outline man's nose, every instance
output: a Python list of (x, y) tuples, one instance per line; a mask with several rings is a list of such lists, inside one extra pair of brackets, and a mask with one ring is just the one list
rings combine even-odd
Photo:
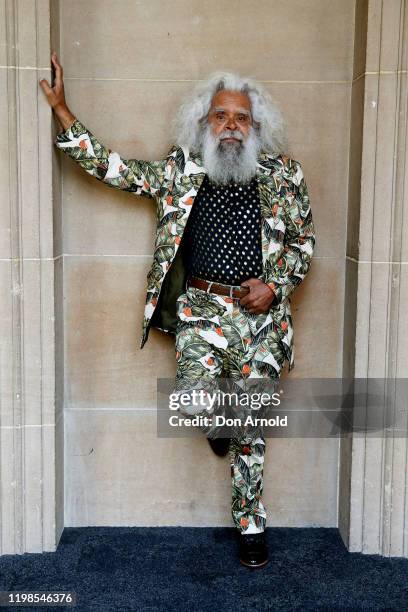
[(237, 126), (236, 125), (235, 118), (231, 117), (227, 120), (226, 128), (230, 130), (235, 130)]

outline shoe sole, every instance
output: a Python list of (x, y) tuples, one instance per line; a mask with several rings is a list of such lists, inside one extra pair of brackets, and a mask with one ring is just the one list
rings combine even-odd
[(240, 563), (245, 566), (247, 567), (254, 568), (259, 568), (265, 566), (269, 561), (269, 559), (267, 559), (263, 562), (259, 564), (253, 565), (254, 564), (249, 564), (240, 559)]

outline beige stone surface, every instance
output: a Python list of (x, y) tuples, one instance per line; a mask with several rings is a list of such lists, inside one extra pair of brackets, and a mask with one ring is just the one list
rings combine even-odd
[[(61, 0), (55, 2), (51, 0), (49, 3), (50, 19), (50, 52), (54, 50), (57, 52), (58, 57), (60, 57), (61, 26), (60, 10)], [(49, 54), (45, 65), (51, 65), (50, 54)]]
[[(365, 276), (369, 277), (371, 282), (369, 296), (364, 296), (360, 294), (360, 286), (358, 292), (362, 308), (366, 305), (369, 315), (368, 357), (367, 355), (368, 365), (367, 376), (381, 378), (387, 376), (389, 354), (388, 339), (390, 320), (390, 285), (392, 281), (392, 266), (386, 263), (373, 263), (369, 264), (360, 264), (362, 269), (359, 273), (359, 277)], [(364, 281), (361, 286), (364, 287)]]
[(1, 529), (1, 553), (42, 552), (56, 548), (55, 511), (63, 507), (55, 499), (55, 450), (54, 427), (55, 409), (54, 302), (53, 218), (51, 148), (50, 143), (52, 116), (38, 85), (39, 75), (49, 75), (49, 0), (32, 3), (18, 0), (1, 4), (0, 12), (2, 39), (0, 56), (2, 149), (0, 153), (1, 161), (0, 266), (1, 299), (0, 360), (1, 382), (0, 397)]
[(65, 501), (64, 494), (65, 472), (65, 461), (64, 418), (64, 414), (59, 413), (56, 419), (55, 428), (55, 502), (52, 508), (54, 515), (51, 520), (54, 527), (56, 545), (59, 541), (63, 530), (65, 526)]
[[(48, 288), (53, 286), (53, 261), (26, 260), (22, 267), (21, 284), (17, 282), (17, 270), (21, 264), (17, 261), (0, 260), (0, 285), (1, 291), (0, 312), (2, 313), (0, 326), (1, 340), (0, 364), (2, 373), (0, 386), (2, 401), (1, 426), (11, 426), (19, 423), (15, 405), (16, 399), (24, 402), (24, 425), (37, 425), (42, 422), (53, 423), (55, 414), (54, 397), (54, 371), (53, 352), (49, 347), (46, 339), (53, 337), (53, 300)], [(22, 309), (21, 328), (22, 338), (20, 350), (16, 351), (18, 324), (16, 319), (20, 306), (20, 300)], [(20, 371), (24, 394), (22, 400), (18, 380)]]
[(342, 351), (342, 362), (343, 360), (342, 375), (345, 378), (353, 378), (355, 369), (355, 356), (356, 328), (358, 277), (358, 264), (354, 259), (346, 258), (345, 279), (344, 302), (343, 346)]
[[(6, 5), (4, 2), (0, 4), (0, 38), (2, 41), (6, 40), (6, 30), (7, 26), (6, 17)], [(8, 65), (7, 56), (7, 49), (6, 45), (0, 45), (0, 66), (4, 66)]]
[(352, 436), (350, 435), (341, 437), (339, 444), (339, 465), (338, 488), (338, 517), (337, 526), (347, 549), (349, 545), (350, 527), (350, 503), (351, 499), (350, 488), (351, 480), (352, 458)]
[(313, 258), (310, 270), (302, 283), (293, 293), (292, 306), (292, 313), (294, 328), (295, 360), (296, 364), (294, 369), (289, 375), (298, 378), (308, 377), (325, 378), (335, 378), (341, 376), (342, 366), (343, 310), (344, 288), (344, 263), (333, 258)]
[(16, 439), (16, 433), (13, 428), (2, 425), (0, 428), (0, 475), (2, 490), (1, 502), (2, 520), (0, 524), (1, 542), (2, 543), (1, 554), (15, 554), (20, 551), (19, 548), (21, 541), (22, 528), (20, 522), (22, 518), (19, 508), (21, 508), (21, 487), (18, 486), (18, 479), (16, 479), (15, 467)]
[(384, 553), (393, 556), (403, 556), (407, 557), (408, 541), (406, 530), (406, 526), (408, 521), (408, 513), (406, 500), (407, 496), (407, 492), (405, 484), (405, 478), (408, 466), (407, 463), (408, 447), (406, 435), (401, 435), (395, 439), (393, 445), (389, 444), (388, 455), (392, 455), (392, 466), (390, 470), (387, 474), (387, 480), (386, 485), (392, 484), (386, 487), (387, 499), (387, 506), (386, 519), (391, 518), (385, 522)]
[[(50, 151), (52, 171), (52, 196), (54, 275), (55, 319), (54, 329), (55, 337), (55, 416), (54, 445), (55, 451), (54, 470), (54, 486), (55, 502), (47, 505), (47, 518), (54, 527), (55, 543), (59, 542), (64, 526), (64, 476), (65, 464), (64, 455), (65, 451), (64, 432), (64, 379), (65, 375), (64, 304), (64, 272), (63, 239), (64, 226), (63, 221), (62, 184), (63, 177), (60, 154), (52, 144), (61, 127), (51, 112), (51, 136)], [(50, 1), (50, 51), (55, 50), (60, 58), (60, 17), (59, 12), (60, 2)]]
[[(52, 200), (53, 206), (52, 210), (53, 222), (53, 253), (54, 259), (63, 255), (63, 238), (64, 234), (63, 227), (63, 216), (62, 187), (63, 174), (62, 169), (62, 165), (63, 161), (59, 151), (54, 146), (52, 142), (51, 145), (52, 185)], [(60, 130), (53, 116), (52, 118), (52, 141), (54, 141), (57, 134)]]
[(365, 69), (366, 57), (367, 37), (368, 2), (370, 0), (356, 0), (355, 5), (355, 16), (354, 47), (353, 74), (353, 81), (365, 73)]
[[(94, 411), (73, 410), (66, 413), (67, 468), (65, 488), (66, 494), (66, 526), (105, 525), (132, 525), (145, 526), (168, 525), (195, 526), (233, 526), (230, 510), (231, 490), (230, 470), (228, 457), (220, 459), (213, 454), (204, 436), (188, 438), (157, 438), (155, 413), (122, 410)], [(334, 439), (268, 439), (266, 449), (264, 475), (264, 499), (268, 512), (268, 526), (335, 526), (337, 510), (336, 480), (332, 468), (337, 463), (338, 441)]]
[(13, 423), (13, 401), (15, 392), (13, 374), (13, 330), (12, 326), (13, 312), (12, 277), (12, 264), (10, 260), (0, 260), (0, 311), (2, 315), (0, 318), (0, 369), (1, 373), (0, 382), (1, 406), (1, 426), (11, 427)]
[[(33, 96), (39, 95), (37, 78), (38, 74), (36, 70), (16, 70), (0, 68), (0, 126), (3, 136), (0, 146), (1, 163), (0, 168), (0, 257), (21, 256), (25, 258), (52, 257), (53, 252), (52, 241), (52, 234), (44, 230), (45, 226), (52, 226), (51, 174), (50, 169), (51, 151), (49, 146), (51, 119), (49, 110), (42, 104), (38, 106), (32, 102)], [(11, 243), (12, 223), (21, 222), (18, 247), (15, 238), (13, 244), (14, 252), (11, 253)], [(15, 115), (17, 103), (20, 114), (17, 121)]]
[(5, 258), (10, 256), (11, 248), (11, 220), (10, 197), (13, 185), (10, 182), (10, 174), (12, 177), (12, 171), (10, 171), (10, 158), (13, 154), (13, 150), (12, 145), (9, 141), (9, 119), (7, 111), (9, 102), (7, 94), (9, 70), (0, 67), (0, 129), (3, 136), (0, 140), (0, 159), (3, 161), (0, 164), (0, 257)]
[(18, 130), (18, 135), (19, 177), (19, 198), (21, 209), (20, 213), (22, 217), (21, 252), (22, 257), (52, 257), (52, 234), (43, 231), (40, 242), (41, 222), (41, 213), (43, 205), (49, 207), (52, 199), (47, 200), (45, 196), (41, 198), (41, 185), (42, 181), (41, 170), (46, 171), (50, 181), (49, 167), (45, 168), (40, 162), (41, 151), (39, 147), (40, 129), (39, 117), (36, 107), (32, 102), (33, 91), (37, 93), (37, 72), (33, 70), (22, 70), (17, 74), (18, 84), (20, 112)]
[(357, 272), (357, 302), (355, 358), (356, 364), (355, 376), (359, 378), (369, 377), (374, 378), (382, 378), (388, 375), (389, 344), (389, 333), (388, 329), (391, 321), (390, 302), (390, 288), (392, 281), (392, 266), (387, 263), (359, 262)]
[(64, 411), (64, 388), (65, 366), (65, 341), (64, 318), (65, 309), (64, 302), (64, 258), (60, 256), (54, 260), (55, 305), (55, 318), (54, 323), (55, 345), (55, 421), (57, 421)]
[[(407, 31), (408, 17), (406, 7), (404, 12), (405, 2), (400, 0), (370, 0), (369, 4), (370, 8), (369, 12), (368, 27), (371, 33), (367, 40), (366, 63), (366, 70), (370, 72), (387, 71), (394, 71), (398, 69), (406, 69), (406, 55), (404, 65), (399, 67), (399, 59), (401, 56), (401, 49)], [(405, 29), (403, 26), (403, 19), (405, 16)]]
[(288, 80), (345, 80), (350, 78), (352, 71), (354, 0), (294, 0), (285, 3), (260, 0), (255, 4), (237, 4), (226, 1), (210, 0), (204, 3), (198, 0), (176, 0), (171, 3), (164, 3), (159, 0), (138, 2), (122, 0), (120, 6), (113, 0), (105, 0), (102, 6), (98, 0), (66, 0), (61, 3), (62, 45), (66, 59), (66, 76), (75, 78), (184, 79), (201, 79), (204, 73), (218, 68), (239, 69), (261, 79)]
[(350, 143), (349, 158), (348, 181), (347, 233), (347, 243), (346, 250), (347, 256), (357, 259), (359, 255), (360, 205), (361, 207), (361, 168), (362, 164), (363, 128), (365, 85), (365, 76), (355, 81), (352, 86), (351, 97)]
[[(397, 104), (398, 76), (394, 74), (381, 75), (378, 87), (378, 107), (379, 113), (376, 126), (377, 138), (381, 145), (376, 147), (375, 167), (376, 171), (374, 182), (375, 186), (374, 211), (372, 260), (381, 262), (392, 260), (388, 238), (392, 231), (393, 212), (395, 205), (393, 189), (389, 187), (393, 184), (396, 166), (396, 162), (394, 153), (395, 143), (394, 139), (390, 137), (395, 127), (395, 115)], [(370, 81), (374, 79), (375, 88), (375, 77), (369, 75), (367, 86), (370, 90)]]
[[(53, 476), (55, 468), (54, 431), (49, 435), (45, 432), (48, 428), (45, 424), (41, 426), (28, 426), (24, 427), (23, 460), (22, 471), (24, 485), (22, 493), (22, 498), (24, 510), (23, 519), (23, 528), (26, 541), (25, 545), (28, 550), (40, 552), (43, 550), (43, 523), (47, 530), (49, 524), (53, 525), (45, 517), (53, 518), (54, 492), (55, 484)], [(44, 463), (49, 467), (43, 471)], [(45, 495), (43, 499), (43, 485)], [(51, 508), (48, 506), (51, 501)]]
[(40, 67), (49, 66), (49, 60), (50, 56), (49, 49), (50, 0), (36, 0), (36, 2), (26, 2), (26, 0), (16, 0), (13, 4), (16, 25), (18, 32), (18, 50), (19, 66), (24, 67)]
[(344, 258), (347, 209), (348, 158), (350, 111), (350, 85), (334, 83), (326, 84), (306, 83), (301, 85), (295, 84), (275, 84), (269, 88), (285, 115), (288, 124), (289, 154), (301, 162), (307, 184), (314, 218), (316, 233), (315, 256)]
[(26, 260), (23, 267), (22, 284), (23, 313), (22, 324), (23, 350), (22, 354), (23, 364), (24, 414), (24, 425), (38, 425), (44, 423), (54, 423), (55, 415), (55, 368), (53, 342), (54, 338), (54, 296), (52, 290), (54, 283), (54, 264), (52, 260)]
[(408, 302), (408, 266), (406, 261), (400, 268), (397, 263), (395, 266), (399, 275), (400, 305), (399, 303), (400, 309), (398, 320), (397, 334), (398, 340), (396, 350), (397, 378), (408, 378), (408, 344), (407, 340), (408, 336), (408, 319), (405, 314)]
[[(2, 487), (1, 505), (2, 513), (1, 531), (2, 541), (2, 554), (20, 554), (27, 551), (33, 552), (54, 551), (58, 542), (55, 529), (55, 514), (62, 516), (55, 506), (55, 454), (54, 426), (42, 425), (24, 426), (22, 431), (16, 428), (4, 426), (0, 427), (0, 475)], [(17, 454), (21, 459), (21, 463), (15, 459)]]
[[(49, 65), (49, 55), (47, 33), (49, 22), (49, 8), (50, 0), (38, 0), (34, 3), (23, 0), (13, 0), (13, 2), (1, 2), (0, 7), (0, 40), (11, 42), (14, 36), (18, 36), (18, 54), (17, 65), (25, 68), (30, 67), (45, 66)], [(0, 66), (15, 66), (14, 50), (6, 44), (0, 44)], [(32, 24), (36, 24), (39, 29), (37, 36)]]
[(104, 257), (98, 258), (76, 257), (66, 257), (64, 266), (65, 300), (65, 407), (78, 409), (112, 407), (141, 408), (156, 406), (156, 378), (175, 376), (174, 338), (154, 329), (148, 342), (143, 349), (139, 349), (145, 300), (146, 278), (151, 258), (122, 258)]
[[(406, 147), (407, 140), (404, 136), (403, 125), (401, 125), (399, 131), (400, 135), (396, 149), (396, 172), (395, 197), (397, 204), (394, 216), (395, 232), (392, 261), (408, 262), (408, 215), (404, 213), (404, 203), (406, 202), (407, 186), (407, 177), (406, 154)], [(399, 115), (401, 119), (401, 124), (403, 123), (404, 111), (406, 113), (408, 96), (408, 73), (400, 75), (400, 84), (401, 92), (399, 98)]]
[[(364, 108), (364, 153), (361, 182), (360, 243), (359, 258), (365, 261), (373, 260), (381, 262), (390, 260), (390, 249), (387, 237), (391, 234), (392, 212), (394, 205), (392, 183), (395, 170), (394, 139), (388, 136), (394, 132), (397, 84), (397, 74), (385, 74), (380, 79), (375, 75), (367, 75)], [(377, 144), (378, 138), (381, 142), (381, 147)]]

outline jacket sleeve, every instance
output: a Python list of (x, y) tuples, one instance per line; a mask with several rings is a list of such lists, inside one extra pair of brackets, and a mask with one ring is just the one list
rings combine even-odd
[(88, 173), (111, 187), (131, 192), (137, 195), (143, 195), (153, 198), (159, 197), (166, 170), (166, 159), (155, 161), (145, 161), (133, 159), (123, 159), (118, 153), (113, 151), (100, 142), (79, 119), (75, 118), (74, 122), (65, 130), (59, 133), (54, 142), (57, 148), (63, 151)]
[(282, 255), (275, 263), (267, 274), (264, 282), (272, 289), (275, 295), (272, 306), (280, 304), (284, 299), (288, 298), (305, 277), (310, 267), (315, 245), (315, 233), (307, 186), (300, 163), (292, 159), (291, 170), (285, 178), (289, 184), (286, 193), (284, 214), (286, 227), (284, 241), (284, 250)]

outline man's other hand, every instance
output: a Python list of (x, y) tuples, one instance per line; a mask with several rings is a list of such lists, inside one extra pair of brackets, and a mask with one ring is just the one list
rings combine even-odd
[(244, 307), (252, 314), (262, 314), (268, 312), (275, 295), (271, 288), (261, 280), (256, 278), (251, 278), (241, 283), (241, 286), (250, 286), (250, 292), (240, 299), (240, 305)]

